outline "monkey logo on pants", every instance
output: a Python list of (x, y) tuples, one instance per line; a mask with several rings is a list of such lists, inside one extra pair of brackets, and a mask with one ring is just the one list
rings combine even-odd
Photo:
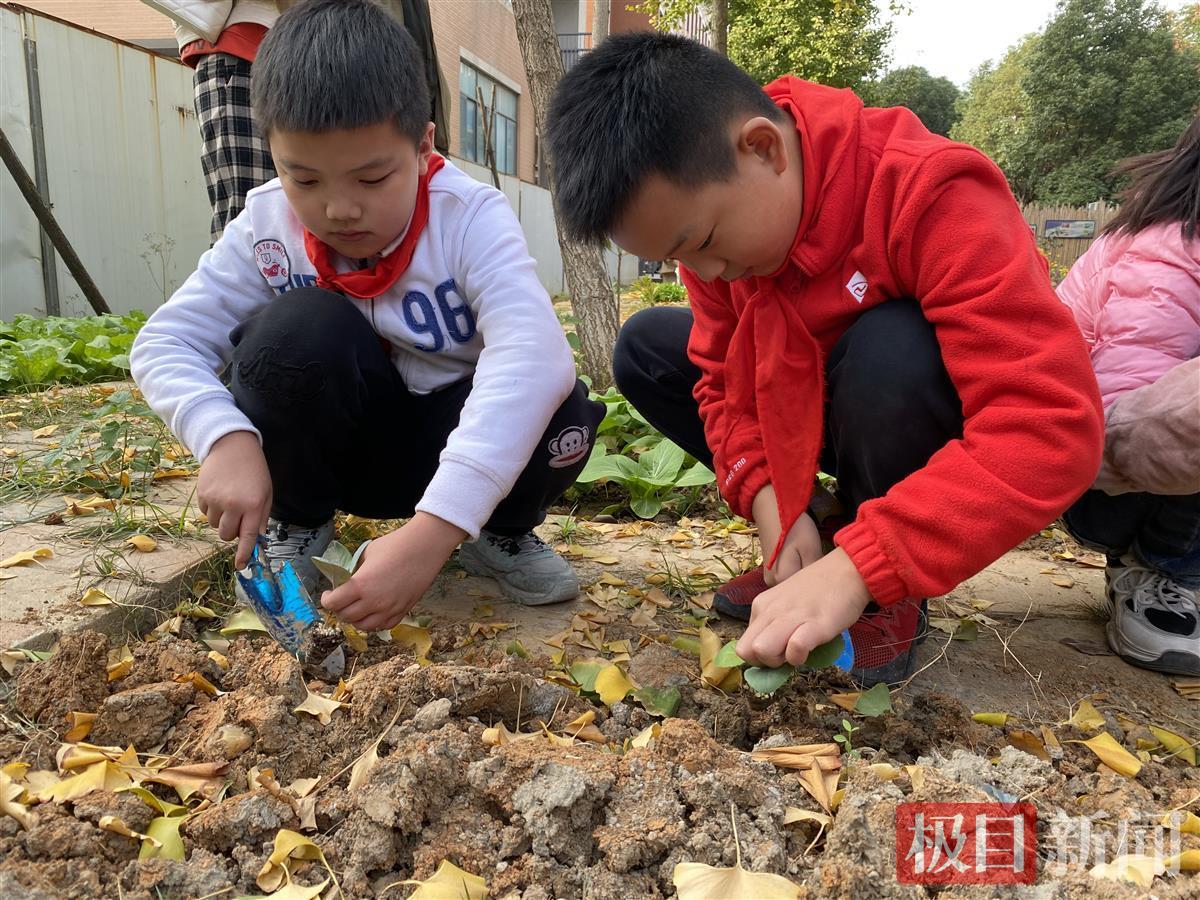
[(550, 468), (565, 468), (575, 463), (585, 456), (589, 450), (589, 429), (585, 426), (571, 426), (563, 430), (549, 442), (548, 447), (551, 457), (549, 461)]

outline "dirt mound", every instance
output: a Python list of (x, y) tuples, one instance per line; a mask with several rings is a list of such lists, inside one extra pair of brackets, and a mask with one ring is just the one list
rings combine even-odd
[[(298, 710), (312, 687), (327, 695), (334, 686), (308, 683), (296, 662), (267, 640), (238, 639), (227, 649), (227, 670), (181, 640), (138, 645), (130, 675), (109, 685), (104, 674), (106, 643), (99, 635), (65, 638), (58, 654), (21, 672), (15, 702), (29, 718), (56, 725), (70, 710), (99, 712), (90, 741), (169, 755), (172, 764), (227, 762), (225, 791), (200, 804), (180, 828), (188, 862), (138, 858), (139, 842), (100, 828), (101, 817), (113, 815), (138, 832), (160, 813), (130, 793), (93, 792), (72, 802), (34, 804), (28, 830), (0, 815), (0, 895), (31, 897), (202, 897), (232, 887), (235, 894), (260, 893), (254, 883), (280, 829), (303, 830), (305, 810), (269, 787), (314, 778), (311, 834), (350, 897), (403, 896), (396, 881), (429, 877), (443, 859), (487, 878), (492, 898), (670, 896), (674, 865), (687, 860), (729, 867), (737, 858), (731, 815), (735, 815), (744, 867), (779, 873), (802, 885), (803, 896), (910, 897), (926, 891), (895, 883), (895, 806), (902, 801), (1032, 799), (1046, 821), (1060, 811), (1115, 817), (1178, 807), (1200, 792), (1198, 770), (1150, 762), (1136, 781), (1099, 773), (1086, 748), (1067, 743), (1053, 766), (1007, 746), (1003, 730), (976, 725), (958, 702), (932, 693), (896, 699), (896, 713), (860, 722), (841, 805), (823, 840), (812, 822), (784, 825), (787, 808), (817, 809), (797, 774), (751, 758), (754, 746), (828, 741), (846, 715), (828, 696), (848, 686), (841, 675), (798, 677), (770, 702), (700, 687), (694, 658), (652, 643), (628, 667), (643, 683), (680, 688), (680, 710), (644, 748), (631, 743), (654, 720), (636, 704), (595, 705), (566, 686), (541, 678), (550, 662), (467, 650), (480, 666), (457, 661), (420, 666), (410, 650), (395, 647), (353, 670), (345, 707), (333, 711), (328, 725)], [(1134, 889), (1089, 879), (1082, 864), (1044, 881), (1048, 896), (1136, 896)], [(546, 739), (589, 711), (605, 743)], [(379, 759), (364, 783), (349, 788), (350, 768), (374, 743)], [(1155, 886), (1161, 897), (1194, 896), (1187, 877)], [(45, 766), (54, 741), (34, 750), (29, 741), (17, 758)], [(316, 883), (328, 876), (318, 863), (296, 869), (298, 883)], [(213, 697), (184, 677), (198, 671), (220, 691)], [(500, 724), (516, 738), (498, 743), (484, 731)], [(180, 802), (171, 788), (146, 783), (162, 801)], [(867, 762), (915, 766), (909, 771), (873, 769)]]

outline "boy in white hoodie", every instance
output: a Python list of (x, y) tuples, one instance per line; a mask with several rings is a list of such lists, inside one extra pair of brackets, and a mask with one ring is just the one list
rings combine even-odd
[[(134, 343), (131, 368), (149, 403), (201, 461), (198, 503), (223, 540), (238, 539), (236, 564), (246, 564), (258, 533), (267, 532), (272, 566), (290, 560), (311, 590), (320, 579), (311, 559), (329, 543), (335, 509), (367, 517), (412, 517), (402, 528), (372, 543), (352, 580), (322, 597), (323, 606), (365, 631), (391, 627), (415, 605), (460, 541), (459, 561), (468, 571), (495, 577), (508, 597), (532, 605), (576, 597), (579, 582), (567, 564), (530, 531), (585, 465), (603, 409), (575, 377), (572, 356), (504, 194), (467, 176), (433, 153), (430, 105), (418, 48), (401, 25), (368, 0), (309, 0), (283, 14), (259, 49), (251, 87), (254, 115), (270, 145), (281, 177), (250, 193), (246, 206), (172, 299), (153, 314)], [(224, 387), (218, 373), (228, 365), (230, 386)]]

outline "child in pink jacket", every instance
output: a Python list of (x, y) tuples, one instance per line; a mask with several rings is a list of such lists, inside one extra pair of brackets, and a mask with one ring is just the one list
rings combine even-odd
[(1200, 122), (1198, 115), (1172, 149), (1126, 161), (1118, 170), (1133, 176), (1122, 209), (1058, 288), (1059, 297), (1070, 307), (1089, 346), (1106, 411), (1105, 460), (1097, 483), (1063, 516), (1067, 527), (1079, 540), (1108, 553), (1107, 594), (1113, 612), (1106, 631), (1113, 650), (1130, 663), (1159, 671), (1197, 675), (1200, 669), (1200, 381)]

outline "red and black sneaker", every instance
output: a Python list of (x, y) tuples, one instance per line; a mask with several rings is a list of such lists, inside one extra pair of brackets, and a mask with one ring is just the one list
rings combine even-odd
[(871, 602), (861, 617), (849, 629), (854, 651), (854, 664), (850, 675), (865, 689), (879, 683), (895, 683), (908, 677), (913, 671), (915, 660), (915, 649), (926, 637), (928, 630), (927, 600), (907, 599), (882, 608)]
[(737, 576), (719, 588), (714, 595), (714, 607), (722, 614), (744, 621), (749, 621), (751, 614), (751, 606), (755, 598), (767, 589), (763, 574), (763, 568), (759, 566), (741, 575)]

